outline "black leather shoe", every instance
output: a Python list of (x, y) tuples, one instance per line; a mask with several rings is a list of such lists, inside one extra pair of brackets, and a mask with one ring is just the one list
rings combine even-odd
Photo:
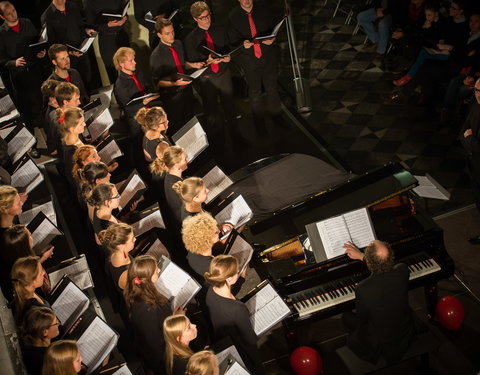
[(479, 235), (472, 237), (468, 240), (471, 244), (475, 244), (476, 245), (480, 244), (480, 235)]
[(41, 157), (41, 155), (37, 148), (36, 149), (35, 147), (30, 150), (29, 155), (33, 158), (37, 159)]

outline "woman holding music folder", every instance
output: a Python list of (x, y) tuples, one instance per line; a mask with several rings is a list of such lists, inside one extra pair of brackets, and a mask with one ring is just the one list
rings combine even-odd
[(79, 348), (75, 340), (60, 340), (51, 344), (46, 353), (43, 366), (42, 375), (75, 375), (82, 370), (82, 359)]
[[(81, 172), (87, 164), (95, 162), (101, 162), (101, 158), (99, 156), (95, 147), (91, 145), (82, 145), (76, 149), (73, 155), (72, 160), (73, 165), (71, 173), (75, 181), (80, 185), (81, 179)], [(118, 166), (118, 162), (114, 161), (114, 162), (107, 166), (108, 172), (113, 172)]]
[(87, 206), (88, 216), (91, 221), (93, 220), (93, 216), (94, 206), (90, 205), (87, 201), (91, 194), (94, 188), (98, 185), (104, 183), (110, 183), (110, 179), (111, 175), (108, 169), (107, 165), (102, 162), (90, 162), (82, 169), (78, 171), (79, 183), (79, 199), (81, 204), (86, 204)]
[(257, 346), (257, 337), (251, 323), (249, 312), (244, 303), (236, 299), (232, 293), (231, 289), (238, 279), (238, 262), (236, 258), (230, 255), (218, 255), (211, 262), (209, 270), (204, 276), (206, 281), (210, 284), (206, 297), (206, 304), (208, 308), (211, 322), (213, 326), (216, 340), (219, 340), (225, 337), (230, 337), (248, 369), (253, 374), (263, 374), (264, 372), (259, 352)]
[[(165, 370), (165, 363), (164, 358), (165, 348), (165, 344), (163, 336), (163, 322), (169, 316), (173, 314), (168, 299), (161, 294), (159, 292), (155, 285), (159, 277), (160, 271), (157, 265), (157, 260), (153, 257), (149, 255), (142, 255), (135, 258), (128, 268), (127, 281), (124, 291), (124, 295), (128, 310), (129, 309), (134, 333), (134, 345), (147, 368), (155, 374), (164, 374)], [(179, 307), (174, 311), (174, 314), (184, 314), (184, 310)]]
[(203, 350), (192, 355), (188, 361), (187, 367), (185, 375), (220, 375), (219, 369), (219, 365), (218, 360), (216, 356), (213, 351), (207, 350)]
[(172, 375), (184, 375), (189, 358), (193, 355), (193, 351), (189, 347), (190, 342), (197, 337), (197, 329), (195, 324), (191, 323), (189, 319), (184, 315), (172, 315), (165, 319), (163, 326), (163, 330), (166, 346), (165, 357), (167, 374)]
[(146, 107), (140, 109), (136, 114), (135, 119), (141, 127), (144, 133), (143, 142), (143, 150), (146, 161), (150, 163), (158, 157), (156, 156), (161, 156), (167, 147), (172, 145), (165, 134), (168, 128), (168, 120), (165, 112), (162, 107), (155, 106), (157, 107), (146, 108)]
[(50, 308), (46, 307), (38, 307), (34, 306), (26, 314), (21, 330), (21, 346), (24, 363), (27, 370), (30, 375), (41, 375), (45, 354), (53, 339), (59, 335), (59, 330), (60, 322)]

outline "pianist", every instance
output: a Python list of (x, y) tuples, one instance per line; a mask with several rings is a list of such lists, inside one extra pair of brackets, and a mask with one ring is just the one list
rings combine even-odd
[(347, 339), (347, 346), (362, 359), (375, 363), (381, 356), (389, 363), (400, 360), (407, 350), (414, 335), (414, 326), (412, 314), (408, 302), (408, 292), (409, 270), (404, 263), (394, 264), (394, 255), (390, 247), (387, 243), (379, 241), (372, 241), (367, 247), (364, 253), (360, 252), (356, 246), (349, 242), (344, 245), (345, 252), (350, 258), (364, 261), (371, 272), (371, 276), (359, 283), (355, 290), (356, 300), (356, 311), (344, 313), (342, 319), (350, 333)]

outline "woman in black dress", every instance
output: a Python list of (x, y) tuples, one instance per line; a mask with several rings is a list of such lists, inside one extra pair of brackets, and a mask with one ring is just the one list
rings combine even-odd
[(112, 224), (121, 222), (112, 214), (113, 210), (119, 207), (119, 200), (120, 196), (114, 184), (108, 183), (103, 183), (96, 186), (92, 191), (91, 195), (87, 198), (86, 202), (90, 205), (94, 207), (93, 213), (92, 224), (95, 233), (97, 237), (101, 230), (107, 229)]
[[(134, 336), (134, 347), (138, 349), (138, 353), (147, 368), (155, 374), (164, 374), (165, 370), (165, 363), (164, 358), (165, 348), (165, 344), (163, 336), (163, 321), (173, 313), (169, 302), (166, 297), (160, 294), (155, 285), (158, 279), (160, 271), (155, 258), (149, 255), (143, 255), (135, 258), (128, 268), (127, 281), (124, 291), (124, 295), (127, 307), (130, 313)], [(173, 314), (184, 313), (181, 308), (177, 308)]]
[(135, 119), (141, 127), (144, 133), (143, 142), (143, 150), (146, 161), (150, 163), (158, 157), (156, 156), (161, 156), (167, 147), (172, 146), (166, 135), (166, 132), (168, 128), (168, 121), (167, 116), (163, 108), (157, 106), (155, 107), (147, 108), (145, 107), (140, 109), (136, 114)]
[(206, 297), (206, 303), (216, 339), (219, 340), (225, 337), (230, 337), (248, 369), (253, 374), (263, 374), (264, 372), (259, 352), (257, 346), (257, 337), (250, 321), (249, 311), (243, 302), (236, 299), (232, 293), (231, 288), (236, 282), (238, 278), (238, 262), (236, 258), (230, 255), (218, 255), (211, 261), (209, 272), (204, 273), (205, 279), (210, 285)]
[(208, 198), (208, 193), (209, 191), (200, 177), (190, 177), (184, 180), (176, 182), (172, 187), (174, 191), (178, 194), (183, 203), (181, 210), (180, 215), (182, 222), (187, 216), (192, 216), (203, 211), (202, 205)]
[(193, 351), (189, 347), (190, 342), (197, 337), (197, 329), (195, 324), (191, 323), (189, 319), (184, 315), (172, 315), (165, 319), (163, 326), (163, 330), (166, 346), (165, 358), (166, 360), (166, 370), (169, 375), (184, 375), (189, 358), (193, 355)]
[(24, 322), (21, 328), (21, 345), (24, 362), (27, 369), (30, 375), (41, 375), (45, 354), (50, 344), (52, 339), (58, 336), (60, 323), (52, 310), (47, 307), (32, 307), (25, 316)]
[(82, 203), (87, 205), (88, 216), (91, 221), (93, 220), (93, 215), (94, 207), (86, 202), (86, 201), (90, 196), (94, 188), (98, 185), (104, 183), (110, 183), (110, 179), (111, 175), (106, 164), (102, 162), (89, 162), (83, 169), (79, 170), (78, 175), (80, 179), (79, 184), (79, 199)]

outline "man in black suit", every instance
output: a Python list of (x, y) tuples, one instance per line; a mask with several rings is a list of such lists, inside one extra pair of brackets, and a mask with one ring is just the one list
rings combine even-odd
[(347, 341), (347, 346), (362, 359), (375, 363), (381, 356), (389, 363), (400, 360), (406, 352), (415, 333), (414, 321), (408, 302), (408, 291), (409, 271), (407, 265), (400, 263), (395, 265), (393, 252), (387, 243), (375, 240), (371, 242), (363, 253), (353, 244), (349, 242), (344, 245), (345, 253), (351, 258), (365, 261), (368, 268), (371, 272), (371, 276), (359, 283), (355, 289), (356, 299), (356, 312), (348, 312), (343, 315), (342, 320), (350, 332)]

